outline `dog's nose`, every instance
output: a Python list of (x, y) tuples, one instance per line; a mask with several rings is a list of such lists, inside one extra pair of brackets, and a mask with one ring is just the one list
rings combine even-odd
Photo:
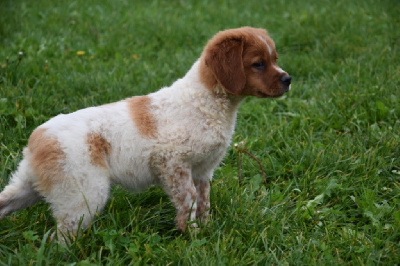
[(286, 75), (281, 78), (281, 82), (286, 86), (289, 86), (291, 83), (291, 79), (292, 79), (290, 75)]

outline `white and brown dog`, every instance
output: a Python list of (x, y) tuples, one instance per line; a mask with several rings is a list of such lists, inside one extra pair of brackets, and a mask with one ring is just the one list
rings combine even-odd
[(207, 44), (202, 54), (185, 76), (172, 84), (146, 96), (137, 96), (114, 103), (80, 110), (70, 114), (56, 116), (34, 130), (24, 151), (24, 158), (8, 184), (0, 195), (0, 219), (16, 210), (30, 206), (43, 199), (48, 202), (56, 219), (59, 233), (76, 235), (80, 221), (83, 228), (88, 226), (96, 213), (104, 207), (109, 197), (111, 184), (120, 184), (129, 189), (139, 191), (155, 184), (161, 185), (176, 208), (178, 230), (185, 231), (188, 220), (195, 226), (195, 219), (205, 220), (208, 214), (210, 182), (214, 170), (222, 159), (230, 143), (234, 130), (237, 111), (240, 103), (245, 96), (251, 95), (263, 98), (279, 97), (290, 89), (291, 77), (277, 65), (277, 54), (274, 43), (263, 29), (244, 27), (218, 32)]

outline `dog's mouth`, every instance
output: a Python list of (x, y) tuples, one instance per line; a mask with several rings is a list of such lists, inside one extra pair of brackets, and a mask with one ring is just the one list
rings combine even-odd
[(280, 90), (279, 89), (279, 93), (273, 94), (273, 95), (265, 93), (261, 91), (257, 90), (256, 95), (254, 96), (261, 98), (276, 98), (280, 97), (288, 91)]

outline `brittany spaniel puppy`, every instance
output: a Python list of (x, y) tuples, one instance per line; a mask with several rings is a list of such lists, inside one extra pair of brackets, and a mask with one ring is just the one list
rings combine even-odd
[(214, 170), (223, 158), (232, 138), (238, 108), (243, 98), (250, 95), (262, 98), (272, 98), (281, 96), (290, 89), (291, 77), (277, 65), (277, 54), (273, 41), (263, 29), (244, 27), (219, 32), (209, 41), (200, 57), (183, 78), (176, 81), (170, 86), (145, 96), (137, 96), (117, 102), (96, 107), (91, 107), (68, 114), (61, 114), (51, 119), (34, 130), (23, 153), (24, 157), (9, 183), (0, 195), (0, 219), (19, 209), (25, 208), (43, 200), (49, 203), (57, 224), (57, 232), (63, 235), (76, 235), (80, 222), (83, 228), (87, 227), (93, 218), (106, 204), (112, 184), (119, 184), (131, 190), (140, 191), (157, 184), (162, 186), (176, 209), (177, 228), (184, 232), (189, 220), (194, 227), (197, 221), (204, 221), (208, 216), (210, 183)]

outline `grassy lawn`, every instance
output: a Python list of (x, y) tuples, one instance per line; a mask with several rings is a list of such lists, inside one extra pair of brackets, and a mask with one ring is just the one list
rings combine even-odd
[[(185, 73), (199, 56), (206, 41), (219, 30), (247, 25), (268, 29), (277, 46), (280, 66), (293, 76), (292, 91), (282, 98), (274, 100), (247, 98), (240, 108), (234, 143), (240, 143), (262, 163), (268, 182), (264, 184), (258, 163), (245, 153), (240, 153), (242, 168), (238, 166), (238, 151), (232, 148), (214, 175), (211, 192), (211, 220), (197, 232), (178, 233), (174, 226), (174, 209), (160, 188), (152, 188), (140, 194), (132, 194), (119, 187), (113, 188), (113, 196), (105, 209), (82, 236), (66, 248), (48, 241), (55, 228), (55, 222), (45, 202), (15, 213), (0, 222), (0, 263), (5, 265), (48, 264), (174, 265), (333, 264), (393, 264), (400, 262), (400, 2), (387, 0), (255, 1), (168, 1), (88, 0), (84, 1), (16, 0), (1, 0), (0, 5), (0, 189), (4, 187), (21, 158), (21, 153), (33, 129), (55, 115), (151, 92), (170, 84)], [(243, 178), (242, 185), (238, 181), (239, 172)]]

